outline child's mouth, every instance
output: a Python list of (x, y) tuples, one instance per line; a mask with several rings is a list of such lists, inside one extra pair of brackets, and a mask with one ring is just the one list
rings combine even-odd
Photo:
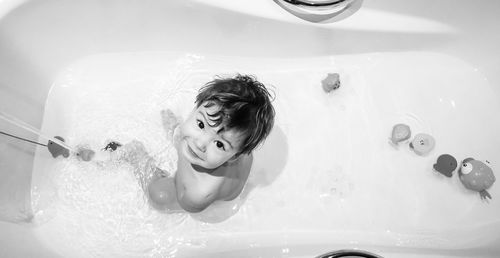
[(190, 144), (187, 144), (188, 152), (194, 157), (201, 160), (201, 159), (192, 149), (189, 145)]

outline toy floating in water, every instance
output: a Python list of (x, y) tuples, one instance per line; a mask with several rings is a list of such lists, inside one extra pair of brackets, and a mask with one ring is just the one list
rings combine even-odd
[(76, 154), (78, 158), (84, 161), (90, 161), (95, 156), (95, 152), (89, 148), (85, 147), (80, 147), (77, 152)]
[(117, 148), (122, 146), (123, 145), (119, 143), (114, 141), (110, 141), (103, 149), (104, 151), (108, 151), (113, 152), (111, 151), (116, 151)]
[(392, 130), (391, 137), (389, 138), (391, 145), (392, 143), (395, 147), (400, 142), (407, 140), (411, 137), (411, 131), (409, 126), (405, 124), (397, 124), (395, 125), (394, 125)]
[(434, 170), (448, 177), (452, 177), (453, 172), (457, 167), (457, 160), (452, 156), (448, 154), (443, 154), (438, 157), (437, 161), (433, 166)]
[(460, 168), (458, 173), (461, 181), (464, 186), (468, 189), (479, 192), (481, 199), (485, 199), (487, 198), (492, 199), (491, 195), (485, 190), (488, 189), (492, 186), (496, 179), (491, 168), (484, 163), (480, 161), (476, 160), (472, 158), (468, 158), (463, 160)]
[(327, 77), (326, 78), (322, 80), (322, 86), (324, 91), (328, 93), (339, 88), (340, 86), (340, 81), (339, 74), (335, 73), (328, 73)]
[(427, 134), (421, 133), (417, 134), (409, 145), (412, 150), (418, 155), (423, 156), (427, 154), (432, 151), (435, 145), (435, 141), (433, 137)]
[(177, 199), (176, 199), (174, 178), (163, 177), (152, 181), (148, 186), (148, 190), (149, 198), (151, 205), (157, 209), (162, 210), (167, 209), (169, 205), (176, 203)]
[[(69, 149), (65, 148), (65, 147), (53, 141), (49, 140), (47, 146), (48, 149), (54, 158), (56, 158), (61, 155), (66, 158), (69, 157), (70, 154)], [(57, 136), (53, 137), (55, 138), (63, 142), (64, 142), (64, 138)]]

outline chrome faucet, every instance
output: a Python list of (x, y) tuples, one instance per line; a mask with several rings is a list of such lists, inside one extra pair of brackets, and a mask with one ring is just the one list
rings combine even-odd
[(357, 11), (361, 7), (363, 0), (275, 0), (273, 1), (292, 14), (300, 18), (311, 22), (320, 23), (328, 23), (338, 21), (348, 17)]

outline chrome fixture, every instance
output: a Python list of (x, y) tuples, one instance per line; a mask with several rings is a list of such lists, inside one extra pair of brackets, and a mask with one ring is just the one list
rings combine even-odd
[(318, 258), (344, 258), (342, 257), (349, 258), (382, 258), (381, 256), (368, 252), (360, 250), (339, 250), (337, 251), (331, 252), (315, 257)]
[(348, 17), (357, 11), (361, 7), (363, 0), (275, 0), (273, 1), (292, 14), (300, 18), (311, 22), (320, 23), (328, 23), (338, 21)]

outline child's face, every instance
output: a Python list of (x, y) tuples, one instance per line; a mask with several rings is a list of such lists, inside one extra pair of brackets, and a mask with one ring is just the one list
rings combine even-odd
[(181, 139), (180, 148), (180, 152), (191, 164), (200, 166), (207, 169), (215, 169), (236, 156), (241, 147), (243, 139), (242, 134), (234, 130), (221, 130), (222, 126), (213, 127), (209, 125), (214, 123), (209, 118), (208, 114), (213, 114), (219, 110), (218, 106), (214, 105), (210, 107), (204, 107), (204, 103), (192, 111), (188, 117), (180, 126), (180, 133)]

